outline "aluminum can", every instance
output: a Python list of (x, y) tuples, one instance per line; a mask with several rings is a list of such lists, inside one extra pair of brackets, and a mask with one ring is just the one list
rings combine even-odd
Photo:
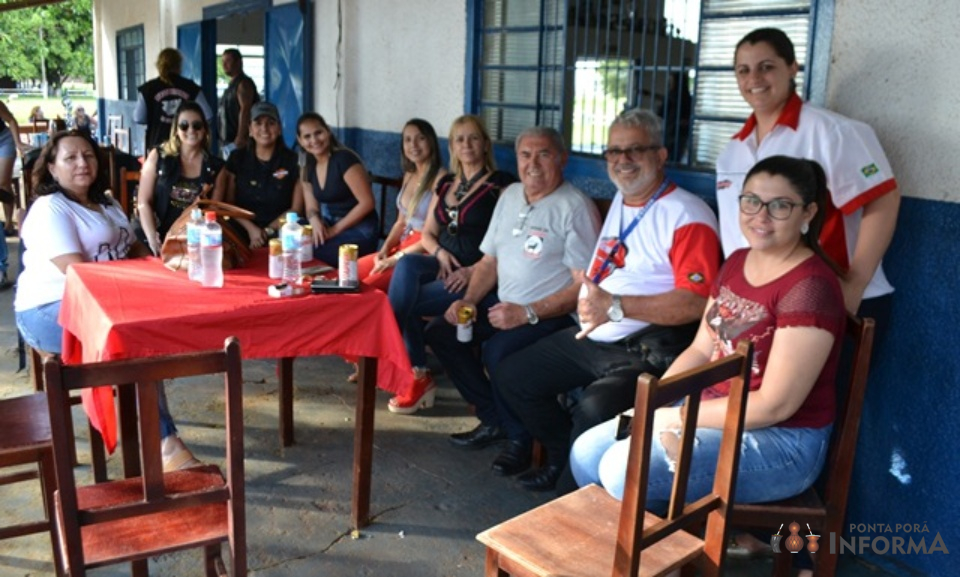
[(282, 277), (283, 269), (282, 244), (280, 238), (269, 240), (269, 259), (268, 272), (269, 278), (278, 279)]
[(300, 260), (302, 263), (313, 260), (313, 230), (311, 225), (307, 224), (302, 227), (302, 233), (300, 249)]
[(475, 311), (473, 307), (469, 306), (464, 306), (457, 310), (457, 341), (464, 343), (468, 343), (472, 341), (473, 334), (472, 333), (473, 320)]
[(339, 247), (339, 286), (346, 287), (357, 287), (359, 284), (357, 263), (358, 257), (358, 246), (354, 244), (344, 244)]

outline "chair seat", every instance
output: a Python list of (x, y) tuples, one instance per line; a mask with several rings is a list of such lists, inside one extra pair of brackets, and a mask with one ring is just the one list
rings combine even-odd
[[(36, 415), (48, 415), (46, 393), (37, 393), (29, 395), (5, 399), (0, 404), (0, 421), (3, 425), (4, 433), (0, 437), (0, 463), (4, 466), (15, 463), (6, 463), (6, 453), (14, 449), (21, 454), (32, 449), (49, 449), (51, 445), (51, 430), (48, 418), (37, 419)], [(16, 463), (30, 462), (21, 458)]]
[(817, 491), (811, 487), (801, 494), (781, 501), (751, 504), (736, 504), (731, 513), (731, 519), (733, 524), (738, 526), (760, 528), (766, 529), (771, 527), (775, 528), (782, 523), (788, 523), (792, 520), (801, 520), (817, 529), (826, 517), (824, 503)]
[[(146, 558), (174, 551), (214, 544), (227, 540), (227, 502), (219, 502), (207, 505), (169, 511), (86, 526), (81, 529), (84, 557), (89, 568)], [(102, 509), (123, 504), (142, 501), (142, 486), (139, 477), (77, 488), (77, 497), (81, 509)], [(164, 483), (169, 495), (226, 486), (218, 466), (209, 465), (201, 467), (164, 474)], [(58, 513), (60, 508), (59, 492), (57, 498)]]
[[(597, 577), (597, 568), (613, 566), (621, 504), (598, 485), (590, 485), (509, 520), (479, 534), (476, 538), (491, 550), (499, 551), (500, 564), (510, 575), (529, 576)], [(676, 569), (698, 557), (703, 550), (703, 541), (681, 530), (642, 551), (640, 575), (660, 575)], [(660, 521), (659, 517), (647, 512), (644, 521), (645, 528)], [(541, 531), (530, 531), (530, 527), (541, 527)]]

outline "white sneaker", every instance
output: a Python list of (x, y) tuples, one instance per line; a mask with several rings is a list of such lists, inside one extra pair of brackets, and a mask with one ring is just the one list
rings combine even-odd
[(196, 459), (189, 449), (185, 445), (180, 438), (175, 435), (170, 435), (161, 440), (161, 454), (162, 458), (163, 472), (169, 472), (200, 466), (204, 463)]

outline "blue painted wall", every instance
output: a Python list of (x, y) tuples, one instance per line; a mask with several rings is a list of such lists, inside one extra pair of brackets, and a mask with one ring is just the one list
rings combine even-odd
[[(952, 451), (960, 434), (960, 307), (952, 290), (960, 278), (960, 204), (905, 198), (902, 203), (897, 232), (884, 261), (886, 273), (896, 289), (890, 327), (884, 339), (876, 343), (849, 506), (847, 524), (926, 524), (930, 532), (913, 535), (916, 541), (925, 536), (928, 547), (938, 531), (950, 553), (960, 552), (960, 511), (952, 485), (960, 476), (960, 461)], [(400, 134), (352, 129), (344, 132), (344, 142), (359, 152), (372, 173), (399, 175)], [(896, 574), (920, 572), (931, 575), (955, 575), (947, 555), (887, 555), (865, 556)], [(593, 197), (611, 197), (615, 191), (606, 176), (605, 164), (597, 159), (572, 156), (566, 172), (568, 178)], [(715, 206), (713, 173), (669, 172), (671, 177)], [(496, 159), (500, 169), (516, 171), (516, 161), (511, 147), (496, 148)], [(440, 141), (446, 163), (447, 141)], [(872, 533), (889, 539), (892, 534)], [(911, 534), (901, 532), (896, 535), (909, 538)], [(436, 127), (443, 134), (447, 127)], [(396, 216), (388, 215), (388, 224)]]

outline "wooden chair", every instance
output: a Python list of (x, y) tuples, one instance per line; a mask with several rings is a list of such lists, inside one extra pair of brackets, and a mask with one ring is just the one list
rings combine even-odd
[[(865, 396), (874, 336), (875, 322), (870, 318), (861, 319), (848, 314), (845, 337), (852, 343), (852, 354), (848, 382), (838, 384), (840, 391), (838, 409), (826, 463), (819, 483), (802, 494), (787, 500), (772, 503), (735, 505), (731, 514), (731, 526), (760, 529), (774, 531), (779, 525), (797, 521), (803, 526), (807, 523), (821, 535), (841, 535), (855, 458), (862, 407)], [(830, 552), (829, 547), (821, 546), (815, 556), (816, 575), (830, 577), (836, 574), (838, 555)], [(774, 575), (790, 575), (792, 557), (789, 553), (775, 555)], [(823, 487), (822, 491), (815, 489), (818, 485)]]
[[(735, 488), (752, 357), (752, 345), (744, 340), (733, 355), (661, 381), (646, 373), (639, 378), (623, 501), (619, 502), (597, 485), (587, 486), (481, 533), (476, 538), (487, 546), (485, 577), (532, 576), (594, 577), (606, 574), (615, 576), (665, 575), (701, 557), (703, 575), (719, 575), (725, 552), (726, 521)], [(729, 379), (731, 387), (713, 490), (709, 495), (685, 505), (695, 428), (702, 389)], [(666, 519), (661, 519), (645, 510), (655, 408), (673, 404), (685, 396), (687, 406), (671, 499)], [(706, 536), (701, 539), (681, 530), (701, 525), (706, 521)]]
[[(224, 350), (66, 366), (55, 357), (45, 358), (44, 367), (52, 428), (55, 467), (59, 486), (56, 496), (56, 527), (65, 570), (72, 577), (81, 577), (91, 568), (132, 561), (134, 574), (146, 575), (148, 557), (190, 548), (203, 548), (206, 576), (227, 574), (220, 557), (221, 542), (229, 541), (231, 574), (235, 577), (247, 575), (245, 530), (241, 350), (236, 338), (228, 338)], [(139, 416), (140, 462), (143, 476), (99, 484), (77, 487), (67, 446), (71, 440), (63, 415), (70, 410), (69, 391), (97, 386), (112, 382), (126, 393), (135, 393)], [(168, 473), (162, 472), (158, 401), (158, 385), (161, 379), (225, 372), (226, 440), (226, 480), (218, 467), (209, 465)]]
[[(34, 480), (39, 480), (44, 507), (44, 519), (37, 521), (20, 523), (12, 526), (0, 528), (0, 539), (6, 539), (44, 532), (50, 532), (53, 557), (56, 573), (60, 575), (59, 548), (52, 520), (54, 516), (54, 494), (56, 487), (50, 424), (46, 395), (40, 393), (0, 400), (0, 421), (3, 425), (4, 433), (0, 437), (0, 466), (4, 469), (17, 466), (18, 470), (0, 476), (0, 486)], [(35, 469), (24, 470), (20, 465), (35, 464)]]
[(137, 189), (140, 179), (140, 171), (129, 170), (125, 167), (121, 167), (120, 171), (119, 192), (119, 202), (124, 212), (128, 217), (132, 215), (134, 211)]
[[(389, 227), (386, 226), (386, 212), (388, 204), (388, 199), (393, 198), (394, 200), (399, 193), (403, 183), (402, 178), (389, 177), (370, 174), (371, 184), (379, 189), (379, 210), (378, 214), (379, 220), (379, 234), (380, 238), (386, 238)], [(391, 190), (395, 190), (395, 192), (391, 194)]]
[(112, 137), (111, 139), (114, 147), (116, 149), (129, 154), (131, 152), (130, 145), (130, 128), (116, 128), (111, 133)]

